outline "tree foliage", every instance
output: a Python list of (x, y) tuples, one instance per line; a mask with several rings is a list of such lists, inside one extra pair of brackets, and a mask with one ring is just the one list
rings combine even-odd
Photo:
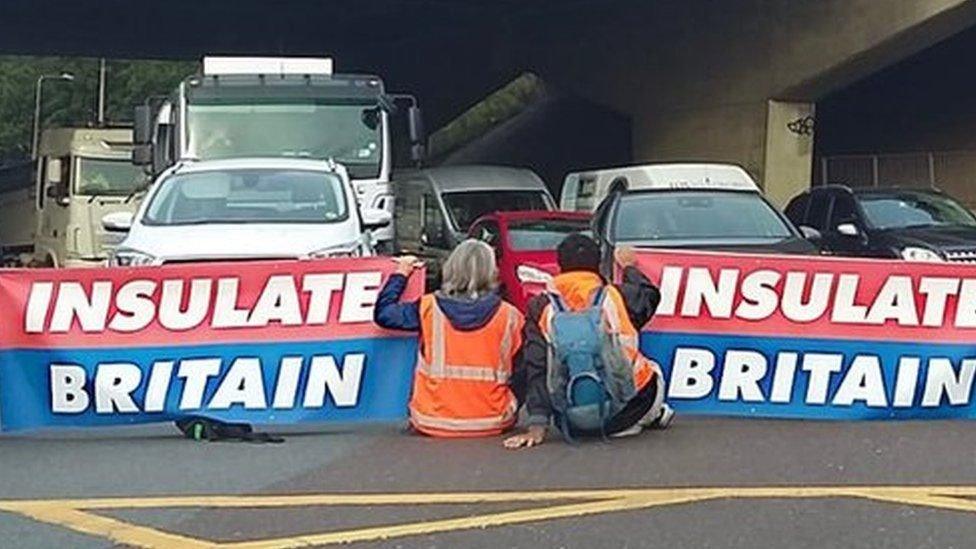
[[(94, 124), (97, 118), (97, 99), (99, 60), (91, 58), (0, 56), (0, 159), (23, 157), (29, 153), (33, 120), (35, 88), (38, 77), (42, 75), (57, 75), (67, 71), (76, 77), (70, 82), (50, 78), (43, 82), (41, 127), (88, 125)], [(110, 123), (131, 123), (133, 107), (144, 102), (147, 97), (169, 94), (181, 80), (196, 70), (196, 62), (161, 61), (109, 60), (107, 64), (106, 93), (106, 121)]]

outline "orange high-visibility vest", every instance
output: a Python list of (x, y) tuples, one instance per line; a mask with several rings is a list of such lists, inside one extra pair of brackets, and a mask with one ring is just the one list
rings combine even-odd
[[(604, 321), (609, 332), (618, 336), (622, 349), (633, 365), (635, 389), (640, 390), (648, 384), (660, 368), (655, 363), (643, 355), (639, 349), (639, 333), (628, 317), (622, 297), (614, 287), (608, 285), (603, 302)], [(547, 341), (551, 341), (553, 310), (551, 303), (545, 307), (539, 321), (540, 328)], [(589, 297), (585, 303), (590, 302)], [(597, 285), (592, 290), (596, 291)]]
[(476, 330), (464, 331), (454, 328), (439, 307), (433, 295), (425, 295), (420, 302), (421, 342), (409, 409), (411, 425), (423, 434), (444, 437), (471, 437), (497, 435), (511, 427), (516, 420), (517, 402), (508, 386), (514, 356), (521, 345), (521, 332), (524, 320), (516, 308), (504, 301), (486, 325)]

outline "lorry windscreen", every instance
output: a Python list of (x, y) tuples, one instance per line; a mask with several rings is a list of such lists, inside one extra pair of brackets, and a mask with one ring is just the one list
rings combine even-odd
[(142, 222), (147, 225), (179, 225), (217, 223), (330, 223), (348, 219), (348, 211), (342, 180), (333, 174), (312, 171), (255, 169), (234, 169), (184, 173), (172, 176), (159, 183), (160, 187), (149, 203)]
[(129, 158), (114, 159), (79, 157), (77, 173), (75, 179), (74, 194), (81, 196), (126, 196), (145, 185), (146, 176), (141, 167), (133, 164)]
[(467, 232), (471, 224), (481, 216), (491, 212), (502, 211), (552, 210), (552, 204), (545, 193), (540, 191), (493, 190), (485, 191), (448, 192), (442, 195), (452, 223), (457, 231)]
[(376, 114), (375, 105), (339, 103), (325, 103), (315, 100), (296, 100), (284, 103), (269, 103), (267, 99), (256, 101), (190, 103), (187, 107), (187, 153), (191, 158), (212, 159), (265, 156), (327, 159), (331, 158), (345, 165), (353, 179), (378, 177), (380, 171), (383, 143), (380, 117)]
[(760, 194), (753, 192), (719, 191), (649, 191), (626, 194), (621, 197), (614, 218), (612, 236), (616, 242), (657, 241), (699, 241), (741, 239), (785, 239), (797, 236), (783, 219)]

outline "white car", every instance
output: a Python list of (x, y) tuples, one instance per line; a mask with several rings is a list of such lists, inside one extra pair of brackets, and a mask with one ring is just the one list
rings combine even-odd
[(361, 215), (345, 168), (332, 162), (302, 159), (261, 158), (188, 162), (179, 164), (161, 174), (152, 186), (135, 215), (120, 212), (103, 217), (105, 230), (129, 233), (109, 259), (109, 266), (135, 266), (185, 262), (263, 259), (299, 259), (367, 256), (373, 253), (371, 230), (391, 225), (391, 215), (383, 209), (367, 210)]

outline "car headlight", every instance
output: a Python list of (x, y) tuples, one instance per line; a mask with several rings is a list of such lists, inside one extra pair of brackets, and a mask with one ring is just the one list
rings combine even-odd
[(519, 265), (516, 270), (516, 275), (520, 282), (526, 283), (549, 284), (553, 279), (551, 274), (538, 268), (526, 265)]
[(119, 248), (112, 253), (109, 259), (109, 266), (114, 267), (134, 267), (150, 265), (154, 263), (156, 257), (137, 250), (125, 248)]
[(909, 246), (902, 249), (900, 253), (901, 257), (906, 261), (927, 262), (940, 262), (944, 261), (944, 258), (936, 252), (926, 248)]
[(326, 247), (309, 253), (309, 258), (313, 259), (334, 258), (347, 258), (360, 257), (362, 254), (361, 246), (357, 243), (353, 244), (348, 244)]

